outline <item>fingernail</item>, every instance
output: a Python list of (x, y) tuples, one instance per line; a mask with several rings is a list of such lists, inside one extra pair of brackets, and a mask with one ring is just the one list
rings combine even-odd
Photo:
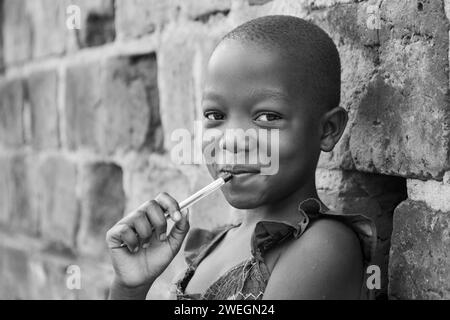
[(159, 238), (161, 242), (162, 241), (165, 241), (166, 239), (167, 238), (165, 233), (162, 233)]
[(181, 213), (179, 211), (175, 211), (173, 216), (175, 221), (179, 221), (181, 218)]

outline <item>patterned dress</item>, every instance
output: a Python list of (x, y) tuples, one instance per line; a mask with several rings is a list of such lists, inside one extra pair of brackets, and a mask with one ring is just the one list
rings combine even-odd
[[(324, 209), (320, 201), (314, 198), (310, 198), (301, 202), (298, 208), (299, 216), (297, 225), (287, 222), (265, 220), (259, 221), (256, 225), (251, 238), (251, 257), (233, 267), (226, 272), (203, 293), (187, 294), (185, 288), (201, 262), (215, 247), (223, 238), (228, 231), (240, 224), (229, 224), (210, 231), (198, 228), (191, 229), (187, 237), (184, 252), (188, 267), (172, 285), (171, 293), (177, 300), (193, 300), (197, 299), (216, 300), (261, 300), (270, 276), (270, 272), (264, 261), (264, 253), (270, 248), (290, 239), (297, 239), (304, 233), (313, 220), (324, 218), (331, 218), (342, 222), (350, 227), (359, 238), (364, 260), (364, 270), (370, 265), (375, 249), (377, 236), (375, 226), (371, 220), (363, 215), (347, 214), (340, 214), (334, 211)], [(366, 274), (361, 291), (361, 299), (373, 299), (374, 295), (366, 286)]]

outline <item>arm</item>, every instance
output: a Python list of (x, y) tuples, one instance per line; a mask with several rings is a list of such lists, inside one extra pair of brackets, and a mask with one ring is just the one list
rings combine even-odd
[(296, 241), (292, 242), (281, 255), (273, 270), (264, 294), (264, 299), (281, 299), (285, 300), (304, 299), (359, 299), (363, 276), (363, 259), (359, 241), (355, 233), (348, 227), (342, 223), (334, 220), (324, 219), (316, 222)]
[(139, 287), (135, 287), (131, 288), (124, 285), (115, 279), (111, 287), (109, 295), (109, 300), (145, 300), (152, 283), (143, 285)]

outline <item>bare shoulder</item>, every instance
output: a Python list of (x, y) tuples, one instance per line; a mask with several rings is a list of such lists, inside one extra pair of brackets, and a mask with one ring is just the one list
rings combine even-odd
[[(363, 257), (358, 237), (350, 227), (336, 220), (326, 218), (315, 221), (300, 238), (290, 243), (280, 256), (272, 272), (265, 294), (265, 299), (358, 299), (363, 277)], [(286, 274), (292, 275), (286, 281)]]
[(348, 226), (342, 222), (329, 218), (325, 218), (316, 221), (309, 227), (298, 241), (293, 241), (290, 250), (291, 252), (295, 252), (298, 250), (303, 250), (304, 247), (313, 247), (316, 249), (321, 249), (318, 254), (324, 250), (328, 254), (355, 254), (362, 259), (362, 254), (359, 240), (355, 232)]

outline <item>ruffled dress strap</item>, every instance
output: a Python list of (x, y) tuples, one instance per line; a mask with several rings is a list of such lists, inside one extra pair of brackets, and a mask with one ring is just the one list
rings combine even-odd
[[(251, 251), (267, 281), (270, 273), (264, 261), (264, 253), (270, 248), (291, 238), (299, 238), (309, 227), (314, 220), (328, 218), (340, 221), (352, 229), (358, 237), (363, 255), (363, 260), (364, 270), (371, 264), (375, 254), (377, 239), (377, 234), (374, 222), (369, 218), (360, 214), (344, 214), (336, 211), (330, 210), (323, 206), (321, 202), (315, 198), (309, 198), (304, 200), (299, 204), (298, 209), (299, 217), (297, 223), (293, 223), (285, 221), (279, 221), (263, 220), (258, 222), (255, 227), (251, 243)], [(361, 294), (361, 299), (374, 299), (374, 292), (367, 289), (366, 282), (368, 275), (364, 272), (364, 279)]]

